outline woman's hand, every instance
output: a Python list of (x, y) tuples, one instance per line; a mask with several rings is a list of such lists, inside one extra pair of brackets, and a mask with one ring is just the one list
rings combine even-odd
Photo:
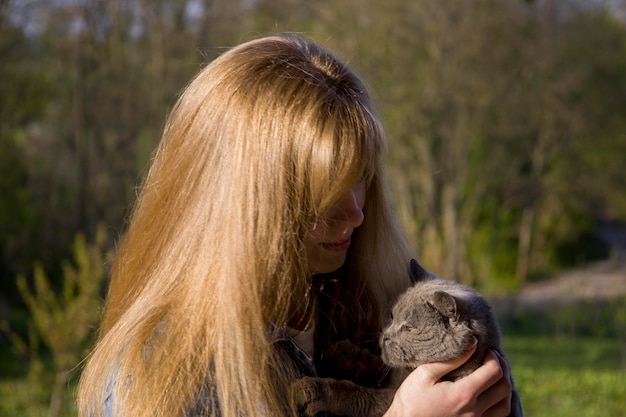
[(495, 352), (490, 352), (483, 365), (471, 374), (454, 382), (440, 381), (443, 376), (462, 365), (475, 352), (475, 346), (462, 358), (447, 362), (439, 362), (422, 365), (415, 369), (404, 381), (398, 389), (391, 405), (384, 417), (504, 417), (509, 416), (511, 405), (512, 386), (508, 363)]

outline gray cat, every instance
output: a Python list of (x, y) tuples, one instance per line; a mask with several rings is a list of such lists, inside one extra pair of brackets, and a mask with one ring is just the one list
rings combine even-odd
[[(476, 351), (468, 361), (459, 368), (447, 375), (442, 379), (454, 381), (471, 373), (483, 363), (489, 349), (495, 350), (504, 358), (500, 344), (500, 331), (488, 303), (474, 290), (456, 282), (442, 279), (428, 272), (415, 260), (411, 260), (410, 273), (414, 284), (393, 303), (389, 319), (380, 338), (380, 346), (382, 350), (382, 361), (391, 368), (391, 377), (387, 387), (373, 388), (359, 385), (347, 380), (307, 377), (295, 382), (291, 391), (291, 400), (308, 415), (312, 416), (321, 411), (343, 416), (381, 417), (391, 403), (397, 387), (411, 370), (422, 364), (437, 361), (445, 361), (460, 357), (465, 353), (475, 337), (478, 341)], [(346, 341), (340, 342), (342, 354), (357, 356), (376, 371), (383, 365), (380, 358)], [(510, 417), (523, 417), (519, 395), (514, 388)]]

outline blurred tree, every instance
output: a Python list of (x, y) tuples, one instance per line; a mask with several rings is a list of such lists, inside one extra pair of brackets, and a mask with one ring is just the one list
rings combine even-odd
[[(453, 5), (429, 0), (362, 3), (348, 0), (341, 2), (317, 2), (314, 10), (320, 32), (333, 34), (323, 40), (362, 70), (374, 91), (389, 133), (391, 180), (400, 213), (427, 264), (441, 274), (483, 287), (512, 289), (522, 284), (528, 275), (549, 270), (554, 262), (553, 250), (564, 239), (587, 228), (593, 221), (593, 214), (573, 210), (585, 202), (570, 179), (573, 171), (601, 180), (589, 170), (580, 171), (580, 158), (620, 162), (621, 158), (591, 149), (576, 155), (578, 145), (586, 141), (580, 133), (597, 135), (607, 123), (592, 115), (609, 106), (616, 109), (609, 114), (621, 115), (616, 106), (625, 96), (619, 87), (609, 96), (599, 97), (584, 76), (599, 62), (595, 56), (581, 53), (580, 42), (571, 35), (593, 32), (596, 39), (590, 49), (606, 52), (608, 57), (625, 34), (614, 28), (615, 40), (607, 42), (606, 29), (582, 26), (578, 16), (607, 15), (602, 8), (584, 7), (574, 1), (543, 1), (533, 2), (478, 0)], [(572, 106), (572, 99), (595, 96), (596, 111)], [(613, 141), (613, 149), (620, 149), (618, 128), (607, 134)], [(622, 84), (620, 64), (611, 72), (614, 84)], [(614, 202), (623, 197), (624, 193), (612, 191)]]
[[(29, 187), (26, 163), (23, 157), (27, 129), (42, 117), (46, 103), (46, 95), (50, 88), (48, 79), (36, 61), (38, 55), (36, 45), (28, 39), (23, 27), (19, 27), (12, 19), (11, 14), (15, 12), (7, 0), (0, 0), (0, 188), (0, 276), (7, 277), (29, 269), (32, 262), (32, 258), (37, 252), (37, 247), (31, 244), (39, 223), (41, 213), (33, 206), (32, 191)], [(0, 284), (2, 294), (9, 297), (13, 288), (9, 279), (1, 279)]]
[[(400, 211), (427, 264), (444, 275), (469, 282), (473, 281), (473, 270), (468, 246), (473, 236), (486, 198), (497, 189), (500, 177), (493, 173), (503, 167), (494, 156), (502, 152), (502, 144), (495, 143), (487, 134), (491, 114), (497, 107), (498, 96), (512, 83), (511, 76), (500, 71), (514, 62), (515, 42), (519, 42), (520, 19), (505, 2), (483, 0), (450, 5), (434, 1), (373, 3), (365, 8), (366, 12), (348, 21), (358, 26), (361, 42), (352, 52), (367, 61), (368, 79), (377, 93), (382, 113), (389, 131), (392, 180)], [(343, 23), (354, 8), (348, 7), (337, 21)], [(374, 16), (385, 16), (384, 20)]]
[[(0, 202), (4, 233), (0, 239), (3, 270), (28, 270), (36, 253), (52, 278), (60, 276), (59, 259), (65, 259), (75, 232), (83, 231), (91, 241), (101, 220), (114, 230), (112, 240), (122, 229), (135, 186), (177, 93), (202, 64), (228, 47), (258, 35), (286, 31), (297, 31), (328, 47), (360, 72), (372, 89), (390, 137), (389, 168), (396, 205), (426, 265), (446, 276), (485, 287), (497, 276), (499, 287), (521, 285), (526, 278), (555, 266), (554, 247), (591, 227), (597, 216), (625, 217), (626, 193), (619, 188), (624, 144), (624, 24), (607, 10), (576, 1), (471, 0), (458, 4), (437, 1), (305, 0), (86, 0), (59, 2), (0, 0), (0, 91), (1, 191), (8, 196)], [(30, 14), (28, 19), (14, 19), (17, 4), (22, 14)]]
[(568, 106), (581, 116), (576, 122), (578, 140), (567, 147), (567, 156), (573, 159), (565, 174), (570, 180), (572, 194), (576, 195), (577, 207), (587, 216), (626, 220), (626, 195), (623, 184), (623, 172), (626, 161), (626, 118), (624, 114), (626, 107), (626, 25), (614, 15), (605, 10), (599, 10), (594, 13), (586, 13), (578, 15), (564, 27), (562, 67), (570, 66), (580, 68), (578, 89), (573, 91), (566, 97)]

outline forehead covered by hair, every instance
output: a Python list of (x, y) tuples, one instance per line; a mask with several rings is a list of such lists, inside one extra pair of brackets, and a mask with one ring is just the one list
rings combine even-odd
[(375, 174), (379, 167), (384, 138), (383, 130), (363, 83), (347, 66), (326, 50), (295, 37), (264, 39), (250, 43), (240, 50), (234, 50), (234, 55), (245, 59), (247, 63), (240, 67), (240, 80), (244, 81), (240, 93), (253, 100), (250, 104), (259, 118), (252, 117), (250, 121), (260, 128), (256, 140), (269, 142), (285, 152), (287, 166), (296, 181), (308, 189), (310, 203), (317, 209), (324, 209), (362, 177), (368, 179)]
[(230, 168), (238, 171), (238, 181), (254, 181), (258, 189), (292, 195), (302, 210), (318, 212), (330, 206), (362, 176), (367, 180), (376, 174), (379, 168), (384, 140), (383, 130), (363, 83), (348, 67), (328, 51), (294, 36), (263, 38), (243, 44), (228, 51), (211, 63), (189, 87), (187, 93), (195, 102), (194, 122), (205, 136), (214, 138), (211, 146), (220, 148), (217, 152)]

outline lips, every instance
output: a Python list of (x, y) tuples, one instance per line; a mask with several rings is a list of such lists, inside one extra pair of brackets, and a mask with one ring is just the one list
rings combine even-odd
[(328, 250), (338, 252), (344, 251), (348, 249), (350, 247), (351, 243), (351, 237), (347, 238), (347, 239), (335, 242), (329, 243), (321, 243), (322, 247)]

